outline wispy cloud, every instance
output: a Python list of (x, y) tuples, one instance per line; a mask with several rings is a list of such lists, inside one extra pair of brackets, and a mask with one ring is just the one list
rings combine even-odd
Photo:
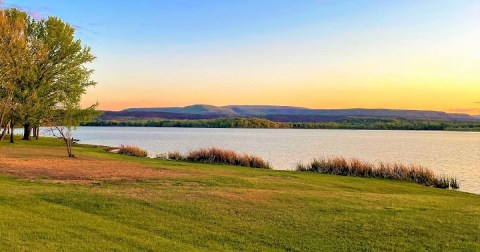
[(98, 24), (91, 25), (93, 24), (88, 23), (84, 25), (72, 24), (73, 28), (75, 28), (76, 32), (80, 33), (78, 34), (89, 35), (96, 35), (99, 33), (93, 28)]
[[(34, 9), (24, 6), (16, 4), (4, 4), (3, 7), (8, 8), (15, 8), (24, 11), (28, 14), (34, 19), (37, 20), (41, 20), (47, 18), (51, 13), (50, 9), (46, 7), (42, 7), (38, 9)], [(90, 28), (100, 25), (102, 24), (98, 23), (90, 22), (83, 25), (73, 24), (71, 24), (74, 29), (80, 34), (89, 35), (93, 34), (95, 35), (99, 33), (94, 30)], [(0, 4), (3, 2), (0, 0)]]
[(35, 19), (35, 20), (39, 20), (44, 19), (44, 15), (39, 11), (27, 11), (29, 15)]
[(4, 4), (4, 7), (9, 8), (14, 8), (27, 12), (30, 16), (36, 20), (41, 20), (47, 17), (49, 13), (50, 12), (48, 8), (44, 7), (43, 7), (39, 9), (33, 9), (29, 8), (16, 4)]
[(480, 108), (454, 108), (449, 110), (451, 111), (449, 112), (459, 113), (476, 114), (480, 114)]

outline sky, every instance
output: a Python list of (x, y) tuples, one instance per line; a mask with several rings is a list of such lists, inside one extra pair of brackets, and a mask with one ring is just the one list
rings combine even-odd
[(90, 47), (98, 59), (88, 67), (95, 69), (94, 79), (98, 85), (88, 90), (82, 101), (84, 106), (97, 102), (102, 110), (117, 110), (132, 107), (182, 106), (196, 104), (229, 105), (236, 104), (287, 105), (315, 108), (380, 108), (436, 110), (480, 115), (480, 0), (398, 0), (394, 1), (320, 0), (140, 0), (133, 1), (105, 0), (62, 1), (46, 0), (4, 0), (4, 6), (22, 8), (36, 18), (58, 17), (75, 26), (77, 38)]

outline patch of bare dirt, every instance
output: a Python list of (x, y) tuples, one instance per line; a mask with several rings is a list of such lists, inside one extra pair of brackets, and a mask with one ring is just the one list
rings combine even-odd
[(0, 173), (12, 175), (16, 177), (28, 179), (48, 179), (67, 182), (65, 183), (79, 183), (81, 184), (98, 181), (114, 181), (123, 180), (130, 181), (142, 179), (150, 179), (170, 177), (178, 177), (186, 175), (179, 172), (149, 168), (133, 162), (90, 160), (75, 158), (18, 158), (0, 157)]

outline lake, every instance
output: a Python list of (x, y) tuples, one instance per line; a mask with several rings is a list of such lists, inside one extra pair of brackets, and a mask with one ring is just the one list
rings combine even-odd
[(145, 149), (152, 155), (174, 151), (185, 152), (203, 147), (218, 147), (259, 156), (265, 159), (276, 169), (286, 170), (293, 169), (298, 162), (307, 162), (316, 157), (324, 157), (337, 156), (360, 159), (373, 162), (398, 162), (408, 164), (418, 164), (432, 169), (438, 174), (454, 175), (459, 179), (461, 190), (480, 194), (480, 132), (413, 131), (384, 131), (350, 130), (283, 129), (212, 129), (194, 128), (102, 127), (79, 127), (74, 135), (82, 143), (112, 146), (127, 145), (134, 145)]

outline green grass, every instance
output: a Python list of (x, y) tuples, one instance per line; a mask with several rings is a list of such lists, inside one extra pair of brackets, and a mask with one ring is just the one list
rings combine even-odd
[[(75, 184), (53, 183), (45, 179), (29, 180), (0, 175), (0, 246), (3, 250), (29, 251), (36, 250), (108, 250), (131, 251), (159, 250), (204, 251), (220, 250), (317, 251), (321, 250), (342, 251), (374, 250), (383, 251), (443, 251), (447, 250), (480, 251), (480, 196), (455, 191), (430, 188), (410, 183), (378, 179), (350, 177), (296, 172), (277, 171), (137, 158), (103, 152), (101, 148), (79, 146), (74, 148), (75, 155), (81, 158), (135, 162), (150, 168), (180, 172), (189, 176), (130, 181), (102, 181), (91, 184)], [(0, 141), (0, 167), (2, 156), (25, 158), (45, 157), (59, 158), (66, 153), (61, 142), (50, 139), (29, 142), (19, 141), (14, 145)]]

